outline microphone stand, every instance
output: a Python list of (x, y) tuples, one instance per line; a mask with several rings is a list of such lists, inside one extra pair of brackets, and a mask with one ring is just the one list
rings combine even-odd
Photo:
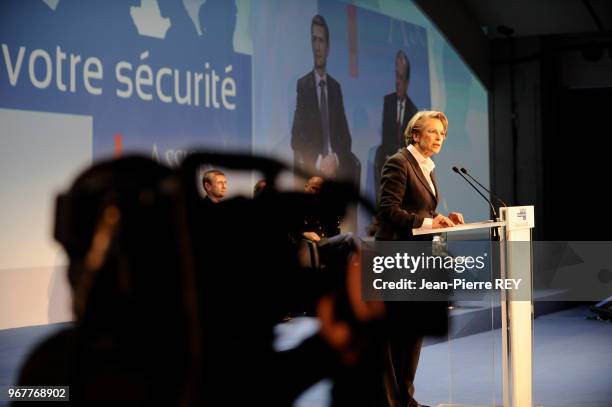
[[(463, 175), (457, 167), (453, 167), (452, 170), (458, 174), (489, 204), (492, 211), (494, 215), (496, 221), (499, 221), (499, 218), (497, 212), (494, 207), (494, 206), (490, 200), (473, 184)], [(497, 233), (497, 228), (493, 228), (493, 240), (498, 240), (499, 238), (498, 234)]]

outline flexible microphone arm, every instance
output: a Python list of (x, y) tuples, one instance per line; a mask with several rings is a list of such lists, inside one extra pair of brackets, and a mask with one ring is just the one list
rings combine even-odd
[(496, 220), (498, 219), (498, 215), (491, 201), (473, 184), (462, 174), (458, 168), (454, 166), (453, 168), (452, 166), (452, 170), (458, 174), (480, 195), (484, 199), (485, 199), (490, 206), (492, 210)]
[(505, 207), (509, 206), (500, 198), (495, 194), (489, 190), (472, 176), (470, 175), (466, 169), (462, 167), (460, 170), (462, 173), (466, 175), (475, 182), (483, 189), (499, 202)]

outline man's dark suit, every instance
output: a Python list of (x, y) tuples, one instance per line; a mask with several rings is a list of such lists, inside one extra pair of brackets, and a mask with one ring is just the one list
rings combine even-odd
[(417, 112), (417, 108), (409, 97), (406, 95), (403, 118), (400, 130), (398, 133), (397, 110), (398, 97), (396, 92), (384, 96), (383, 112), (382, 145), (384, 150), (389, 153), (388, 156), (394, 153), (401, 147), (405, 146), (403, 135), (409, 121)]
[(397, 150), (405, 146), (403, 135), (409, 121), (418, 110), (409, 97), (406, 97), (405, 101), (403, 119), (400, 127), (398, 129), (397, 110), (398, 97), (396, 92), (384, 96), (383, 110), (382, 133), (382, 144), (377, 148), (376, 152), (374, 166), (375, 164), (374, 178), (376, 195), (378, 198), (381, 171), (387, 157), (397, 152)]
[[(425, 219), (437, 216), (436, 208), (440, 198), (436, 181), (432, 171), (431, 177), (435, 192), (435, 196), (417, 161), (406, 147), (387, 159), (382, 171), (380, 200), (378, 214), (379, 229), (376, 234), (376, 240), (431, 240), (433, 235), (424, 235), (423, 239), (412, 235), (412, 229), (420, 227)], [(424, 334), (444, 334), (447, 326), (446, 303), (436, 302), (388, 302), (386, 306), (389, 319), (400, 322), (396, 326), (402, 326), (390, 335), (385, 383), (388, 402), (393, 407), (414, 405), (414, 381)]]
[[(318, 156), (323, 153), (323, 130), (319, 106), (315, 73), (311, 71), (297, 81), (297, 100), (292, 129), (291, 145), (294, 152), (294, 161), (296, 166), (314, 172)], [(326, 77), (327, 87), (327, 101), (329, 116), (330, 142), (332, 150), (338, 156), (339, 162), (338, 175), (342, 178), (355, 179), (355, 173), (359, 164), (351, 152), (352, 141), (344, 110), (342, 91), (339, 83), (327, 73)]]

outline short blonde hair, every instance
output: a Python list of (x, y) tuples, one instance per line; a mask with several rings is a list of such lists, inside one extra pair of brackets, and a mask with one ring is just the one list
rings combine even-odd
[(205, 172), (202, 179), (202, 184), (205, 188), (205, 184), (207, 183), (211, 185), (213, 185), (215, 181), (215, 176), (219, 175), (224, 176), (225, 176), (224, 172), (214, 169), (212, 169)]
[(444, 131), (446, 134), (448, 125), (448, 120), (444, 113), (440, 111), (431, 111), (423, 110), (416, 113), (410, 120), (408, 124), (404, 133), (404, 140), (406, 145), (414, 144), (414, 140), (412, 135), (421, 131), (424, 124), (427, 119), (438, 119), (442, 124), (444, 128)]

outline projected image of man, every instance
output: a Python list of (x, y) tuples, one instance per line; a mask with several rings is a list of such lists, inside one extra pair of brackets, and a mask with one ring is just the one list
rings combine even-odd
[(317, 172), (326, 178), (343, 178), (353, 180), (357, 179), (355, 159), (351, 152), (352, 141), (344, 109), (342, 92), (340, 84), (326, 72), (327, 60), (330, 49), (330, 35), (328, 26), (323, 16), (315, 15), (311, 23), (311, 42), (314, 64), (314, 69), (298, 80), (297, 85), (297, 100), (292, 129), (291, 145), (294, 152), (294, 166), (313, 172)]
[(410, 119), (416, 114), (418, 109), (407, 94), (410, 82), (410, 63), (405, 51), (399, 50), (396, 55), (394, 63), (395, 67), (395, 92), (388, 94), (384, 96), (382, 126), (382, 142), (376, 152), (375, 163), (375, 176), (376, 196), (378, 197), (380, 174), (385, 161), (390, 156), (394, 154), (404, 146), (404, 132)]

